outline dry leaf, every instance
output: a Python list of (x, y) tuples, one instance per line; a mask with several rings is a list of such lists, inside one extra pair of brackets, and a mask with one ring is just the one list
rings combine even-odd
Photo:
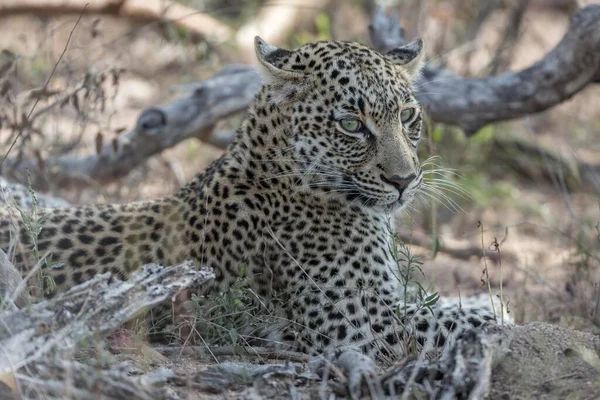
[(145, 361), (151, 364), (163, 364), (167, 362), (168, 358), (163, 355), (159, 352), (151, 347), (147, 343), (143, 343), (138, 346), (138, 350), (140, 354), (144, 357)]
[(45, 169), (45, 161), (42, 156), (40, 151), (36, 149), (34, 153), (36, 159), (38, 164), (38, 168), (43, 172)]
[(18, 388), (15, 375), (12, 371), (0, 371), (0, 383), (4, 384), (7, 387), (13, 392), (17, 392)]
[(70, 96), (71, 100), (71, 102), (74, 108), (79, 112), (80, 112), (79, 101), (78, 96), (75, 94), (74, 94)]
[(91, 27), (91, 31), (90, 31), (92, 38), (96, 38), (97, 36), (101, 34), (101, 30), (98, 26), (101, 20), (100, 19), (96, 19), (92, 21)]
[(95, 144), (96, 152), (98, 155), (101, 154), (103, 145), (103, 135), (101, 131), (98, 131), (98, 132), (95, 138)]

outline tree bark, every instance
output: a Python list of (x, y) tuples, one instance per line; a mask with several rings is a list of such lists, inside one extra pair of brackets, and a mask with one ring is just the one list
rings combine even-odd
[(111, 273), (101, 274), (61, 294), (55, 298), (32, 305), (19, 310), (0, 313), (0, 347), (3, 351), (0, 360), (0, 370), (17, 370), (52, 353), (55, 346), (59, 346), (62, 352), (77, 348), (80, 342), (95, 335), (105, 336), (141, 312), (168, 299), (187, 287), (198, 286), (213, 277), (213, 272), (204, 269), (196, 270), (192, 263), (185, 263), (180, 265), (169, 267), (148, 264), (126, 281), (111, 280)]
[[(570, 98), (589, 84), (597, 82), (600, 74), (600, 4), (593, 4), (579, 10), (572, 16), (570, 27), (558, 45), (544, 57), (530, 67), (518, 72), (508, 72), (494, 77), (465, 79), (447, 70), (425, 66), (417, 98), (425, 107), (434, 121), (460, 126), (469, 136), (488, 123), (513, 119), (548, 109)], [(370, 30), (371, 39), (378, 50), (385, 51), (406, 43), (398, 21), (387, 18), (380, 9), (375, 14)]]

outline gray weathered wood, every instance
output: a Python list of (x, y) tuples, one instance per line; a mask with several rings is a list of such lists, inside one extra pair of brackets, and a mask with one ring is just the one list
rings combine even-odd
[(141, 312), (170, 298), (184, 288), (200, 285), (214, 276), (211, 270), (196, 270), (191, 262), (175, 266), (167, 267), (152, 264), (146, 266), (126, 281), (111, 280), (110, 273), (101, 274), (61, 294), (55, 298), (37, 303), (19, 310), (0, 313), (0, 347), (2, 355), (0, 359), (0, 370), (17, 370), (33, 361), (43, 358), (57, 347), (64, 351), (75, 349), (82, 340), (96, 335), (105, 336)]
[(508, 72), (494, 77), (464, 79), (446, 70), (441, 69), (425, 68), (419, 92), (419, 99), (426, 108), (434, 121), (460, 126), (468, 134), (472, 134), (488, 123), (513, 119), (546, 110), (572, 97), (589, 84), (599, 82), (600, 66), (600, 4), (592, 4), (576, 12), (571, 19), (570, 27), (558, 45), (544, 57), (530, 67), (517, 72)]
[[(2, 307), (6, 310), (15, 311), (19, 308), (21, 308), (31, 304), (32, 300), (30, 294), (25, 290), (21, 290), (17, 293), (12, 292), (17, 289), (22, 281), (20, 272), (13, 266), (5, 252), (0, 249), (0, 307)], [(23, 284), (23, 289), (27, 288)]]
[(80, 362), (66, 360), (59, 357), (42, 359), (29, 367), (27, 374), (22, 373), (16, 374), (19, 380), (22, 399), (63, 399), (94, 400), (100, 399), (107, 400), (174, 400), (179, 399), (167, 385), (178, 379), (177, 375), (169, 369), (159, 368), (144, 375), (128, 362), (116, 365), (105, 365), (91, 366)]

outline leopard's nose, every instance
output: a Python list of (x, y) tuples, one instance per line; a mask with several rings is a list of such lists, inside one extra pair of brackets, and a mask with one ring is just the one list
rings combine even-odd
[(405, 177), (396, 174), (391, 176), (392, 177), (387, 178), (382, 175), (381, 177), (383, 181), (395, 187), (399, 192), (401, 196), (403, 192), (410, 184), (416, 177), (415, 173)]

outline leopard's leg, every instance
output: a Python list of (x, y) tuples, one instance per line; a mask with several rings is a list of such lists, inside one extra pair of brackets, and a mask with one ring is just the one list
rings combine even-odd
[(380, 378), (381, 385), (389, 396), (402, 393), (414, 386), (428, 394), (430, 398), (450, 399), (461, 398), (485, 398), (490, 386), (492, 367), (498, 363), (509, 351), (513, 333), (511, 329), (506, 329), (495, 323), (486, 323), (479, 327), (466, 330), (457, 336), (453, 342), (441, 356), (433, 359), (423, 357), (390, 367)]
[[(429, 307), (414, 303), (398, 305), (399, 324), (386, 327), (385, 336), (395, 333), (399, 340), (393, 347), (397, 357), (407, 356), (407, 340), (414, 340), (417, 344), (421, 355), (417, 361), (412, 361), (385, 373), (381, 379), (378, 376), (378, 368), (374, 359), (388, 357), (379, 353), (387, 347), (379, 345), (382, 339), (378, 338), (358, 346), (344, 346), (325, 351), (322, 355), (314, 360), (311, 366), (322, 374), (331, 363), (343, 371), (348, 381), (349, 394), (353, 397), (359, 397), (366, 392), (385, 390), (388, 395), (392, 391), (402, 390), (407, 384), (413, 383), (430, 390), (433, 381), (436, 386), (448, 381), (451, 366), (457, 357), (468, 357), (460, 354), (465, 351), (464, 337), (470, 340), (468, 346), (474, 346), (481, 349), (501, 345), (503, 340), (484, 339), (489, 331), (498, 326), (499, 316), (495, 315), (490, 304), (485, 304), (485, 300), (490, 301), (489, 296), (462, 299), (441, 299), (437, 305)], [(480, 350), (470, 355), (475, 358), (484, 351)], [(439, 355), (432, 359), (424, 356), (430, 353)], [(499, 304), (495, 303), (494, 310), (500, 310)], [(461, 361), (468, 364), (469, 360)]]

